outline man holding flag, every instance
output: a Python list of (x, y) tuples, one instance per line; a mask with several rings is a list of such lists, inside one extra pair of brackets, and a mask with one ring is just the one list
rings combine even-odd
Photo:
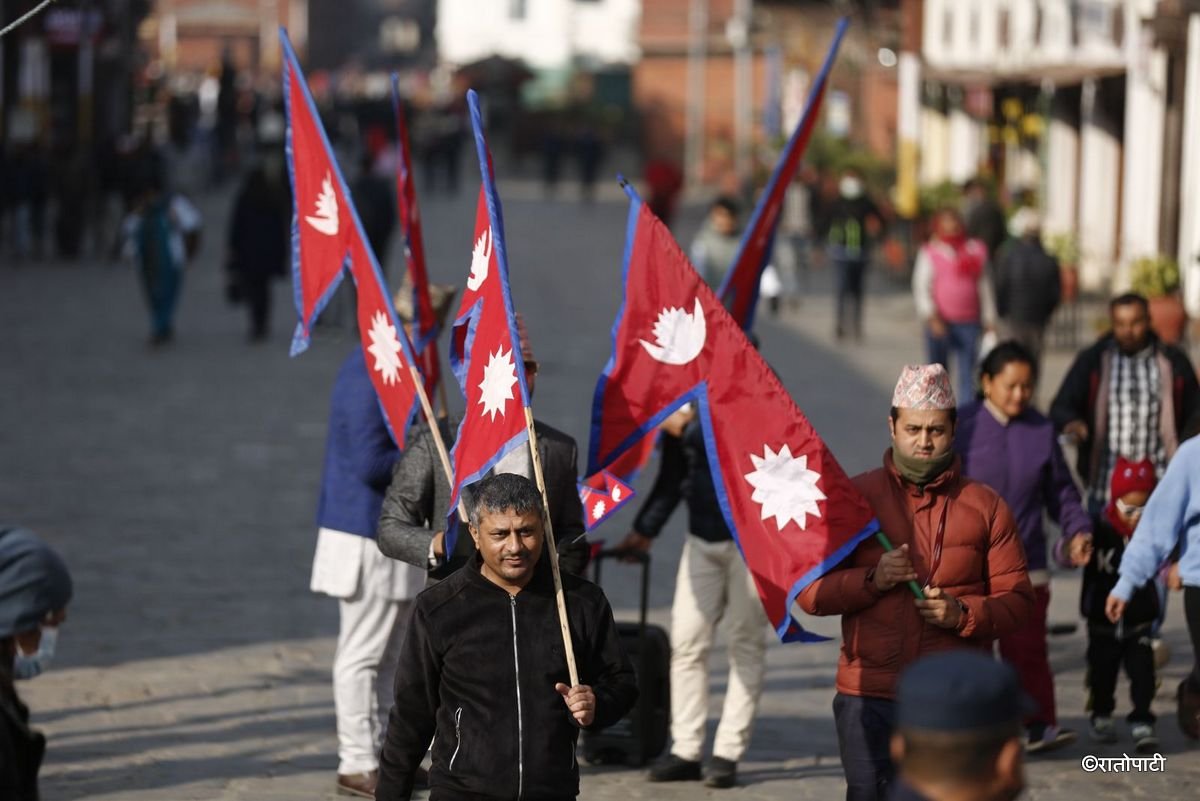
[(1009, 508), (993, 490), (964, 476), (953, 446), (956, 411), (954, 394), (944, 367), (935, 364), (905, 367), (895, 388), (889, 420), (892, 445), (884, 454), (882, 467), (853, 478), (877, 516), (884, 535), (863, 541), (833, 570), (809, 584), (797, 597), (802, 610), (813, 615), (841, 615), (843, 633), (833, 706), (847, 787), (847, 801), (884, 801), (894, 772), (888, 749), (895, 722), (895, 694), (898, 675), (907, 666), (928, 653), (961, 648), (990, 652), (995, 638), (1020, 627), (1033, 612), (1035, 600), (1020, 539)]

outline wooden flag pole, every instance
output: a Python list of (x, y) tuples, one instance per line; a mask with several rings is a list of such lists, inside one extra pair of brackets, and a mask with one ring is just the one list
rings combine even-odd
[(546, 546), (549, 552), (560, 626), (570, 680), (572, 688), (580, 684), (570, 631), (558, 558), (558, 553), (551, 520), (547, 494), (537, 442), (532, 409), (526, 405), (525, 412), (529, 442), (535, 479), (543, 500)]
[[(422, 376), (415, 364), (410, 364), (410, 374), (415, 384), (425, 417), (428, 422), (441, 463), (450, 487), (454, 487), (454, 476), (448, 453), (429, 399), (426, 393)], [(468, 518), (462, 498), (460, 496), (458, 506), (459, 517), (462, 522), (467, 522)]]

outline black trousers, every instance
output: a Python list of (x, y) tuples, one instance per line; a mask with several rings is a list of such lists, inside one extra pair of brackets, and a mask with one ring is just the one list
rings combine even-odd
[(833, 707), (841, 757), (847, 784), (846, 801), (886, 801), (895, 770), (890, 757), (890, 741), (895, 725), (895, 702), (883, 699), (845, 695), (838, 692), (833, 702)]
[(1193, 666), (1190, 678), (1190, 683), (1193, 691), (1200, 692), (1200, 587), (1192, 586), (1184, 586), (1184, 603), (1186, 619), (1193, 650)]
[(1123, 664), (1130, 683), (1130, 696), (1133, 707), (1126, 719), (1131, 723), (1144, 722), (1153, 724), (1156, 719), (1150, 708), (1156, 689), (1154, 658), (1150, 643), (1150, 624), (1140, 627), (1138, 631), (1128, 633), (1122, 638), (1117, 638), (1115, 628), (1093, 624), (1089, 628), (1087, 657), (1089, 668), (1094, 717), (1111, 717), (1115, 707), (1115, 692), (1119, 670)]

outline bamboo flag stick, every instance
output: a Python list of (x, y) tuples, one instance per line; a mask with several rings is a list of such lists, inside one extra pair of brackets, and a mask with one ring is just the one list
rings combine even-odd
[[(454, 476), (448, 453), (430, 402), (424, 386), (423, 377), (415, 364), (410, 364), (410, 374), (415, 384), (425, 417), (428, 422), (441, 463), (450, 487), (454, 487)], [(463, 500), (460, 495), (458, 506), (460, 521), (467, 522), (467, 516)]]
[(525, 412), (529, 442), (535, 479), (543, 499), (546, 542), (549, 553), (559, 619), (571, 685), (573, 687), (579, 685), (579, 678), (568, 621), (567, 612), (558, 558), (558, 553), (551, 520), (547, 494), (537, 442), (532, 409), (526, 405)]

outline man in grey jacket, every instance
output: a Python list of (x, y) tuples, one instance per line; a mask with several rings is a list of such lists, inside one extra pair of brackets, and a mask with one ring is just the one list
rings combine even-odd
[[(444, 578), (469, 560), (475, 550), (470, 537), (465, 536), (465, 524), (461, 526), (454, 553), (446, 555), (444, 545), (444, 531), (450, 504), (451, 488), (440, 462), (429, 426), (425, 424), (411, 430), (406, 449), (396, 464), (380, 515), (377, 540), (380, 551), (387, 556), (427, 569), (432, 580)], [(547, 492), (552, 526), (560, 557), (560, 567), (578, 575), (586, 567), (589, 553), (584, 534), (583, 511), (577, 488), (577, 445), (573, 438), (539, 421), (534, 422)], [(514, 473), (533, 480), (531, 451), (526, 444), (505, 456), (493, 469), (493, 473)], [(519, 325), (520, 343), (530, 394), (534, 391), (538, 365), (534, 357), (523, 325)], [(438, 425), (447, 448), (451, 447), (457, 434), (460, 419), (456, 416), (439, 420)], [(463, 491), (469, 506), (471, 487)]]

